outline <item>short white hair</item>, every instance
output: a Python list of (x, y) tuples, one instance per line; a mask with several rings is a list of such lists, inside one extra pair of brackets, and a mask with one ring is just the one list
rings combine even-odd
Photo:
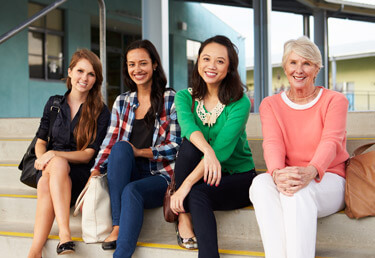
[(288, 58), (291, 53), (292, 52), (293, 52), (302, 57), (306, 59), (314, 64), (319, 68), (323, 68), (322, 61), (322, 57), (319, 49), (316, 44), (313, 43), (308, 37), (304, 36), (303, 36), (295, 40), (293, 38), (292, 40), (288, 40), (284, 45), (284, 51), (282, 59), (282, 66), (285, 70), (285, 66)]

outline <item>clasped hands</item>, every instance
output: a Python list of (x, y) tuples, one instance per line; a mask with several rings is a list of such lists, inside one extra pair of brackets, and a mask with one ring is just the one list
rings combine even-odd
[(288, 196), (292, 196), (301, 189), (305, 187), (318, 175), (318, 171), (314, 166), (310, 165), (311, 166), (304, 167), (294, 166), (290, 167), (286, 167), (282, 169), (275, 169), (272, 176), (277, 187), (278, 191)]

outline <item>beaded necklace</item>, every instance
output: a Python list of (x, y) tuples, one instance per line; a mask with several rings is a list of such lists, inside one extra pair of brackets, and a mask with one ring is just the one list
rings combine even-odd
[[(218, 102), (214, 109), (210, 112), (206, 112), (206, 111), (204, 108), (204, 100), (196, 99), (194, 100), (198, 102), (196, 109), (196, 111), (198, 116), (204, 125), (206, 124), (210, 127), (214, 125), (215, 124), (217, 119), (225, 108), (225, 105), (223, 104), (219, 101)], [(187, 88), (191, 95), (192, 93), (192, 88)]]

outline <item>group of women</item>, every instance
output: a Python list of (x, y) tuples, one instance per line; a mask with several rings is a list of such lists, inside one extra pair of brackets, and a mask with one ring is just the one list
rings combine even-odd
[(69, 229), (69, 209), (90, 177), (107, 172), (114, 229), (102, 244), (104, 250), (115, 250), (113, 257), (130, 258), (134, 252), (143, 221), (143, 209), (161, 206), (166, 189), (174, 172), (177, 191), (172, 195), (170, 207), (178, 216), (176, 227), (178, 245), (187, 249), (199, 249), (198, 256), (202, 258), (219, 257), (215, 210), (233, 210), (253, 204), (261, 234), (266, 257), (288, 258), (315, 257), (316, 219), (339, 211), (344, 205), (345, 161), (348, 157), (345, 132), (348, 101), (341, 94), (313, 84), (322, 64), (319, 48), (306, 37), (285, 42), (282, 65), (291, 86), (288, 90), (264, 99), (259, 107), (264, 140), (263, 146), (267, 172), (257, 176), (245, 130), (250, 110), (250, 102), (246, 95), (238, 73), (238, 54), (235, 46), (226, 36), (215, 36), (202, 43), (188, 89), (177, 92), (165, 87), (167, 82), (158, 53), (150, 41), (142, 40), (131, 43), (125, 53), (124, 79), (129, 91), (118, 96), (110, 114), (101, 97), (102, 71), (100, 61), (91, 51), (83, 49), (74, 53), (68, 70), (67, 91), (60, 101), (56, 121), (51, 125), (49, 111), (54, 104), (54, 96), (47, 101), (37, 136), (35, 167), (38, 171), (37, 208), (33, 241), (28, 258), (40, 258), (55, 217), (58, 225), (60, 241), (57, 247), (57, 254), (73, 253), (76, 249)]

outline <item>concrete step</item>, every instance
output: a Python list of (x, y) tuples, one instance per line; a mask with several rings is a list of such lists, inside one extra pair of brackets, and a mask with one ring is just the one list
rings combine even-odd
[(32, 138), (34, 137), (39, 126), (40, 120), (40, 118), (1, 118), (0, 121), (0, 138)]
[[(146, 224), (144, 224), (138, 242), (138, 246), (133, 257), (151, 258), (160, 257), (184, 257), (188, 258), (197, 257), (197, 251), (189, 251), (179, 248), (176, 243), (176, 239), (174, 231), (166, 232), (160, 231), (148, 230)], [(28, 249), (31, 245), (32, 238), (33, 224), (23, 222), (13, 223), (0, 221), (0, 247), (3, 253), (8, 255), (4, 257), (26, 257)], [(230, 257), (234, 258), (247, 257), (264, 257), (262, 246), (260, 241), (223, 236), (219, 236), (219, 245), (221, 257)], [(330, 243), (322, 243), (317, 245), (316, 256), (321, 258), (325, 257), (356, 258), (374, 257), (375, 250), (372, 246), (364, 248), (353, 243), (344, 245), (337, 240), (334, 244)], [(79, 229), (71, 225), (73, 240), (77, 243), (76, 253), (68, 257), (112, 257), (112, 251), (102, 251), (99, 244), (84, 244), (81, 239)], [(49, 238), (43, 252), (43, 257), (56, 257), (55, 249), (58, 242), (58, 233), (56, 225), (54, 225)], [(173, 224), (169, 224), (170, 228), (174, 228)]]
[(27, 149), (32, 139), (33, 138), (0, 138), (0, 162), (2, 163), (9, 162), (13, 164), (18, 164), (21, 160)]
[[(249, 208), (239, 209), (239, 210), (224, 212), (216, 212), (217, 221), (219, 234), (226, 237), (237, 238), (260, 241), (260, 237), (258, 228), (253, 211)], [(17, 194), (11, 193), (13, 194), (0, 194), (0, 221), (12, 223), (16, 223), (20, 221), (27, 223), (33, 224), (35, 219), (36, 205), (36, 195)], [(163, 233), (175, 235), (174, 224), (165, 222), (162, 213), (162, 208), (158, 208), (156, 209), (149, 209), (145, 210), (144, 228), (149, 232), (158, 233), (165, 232)], [(81, 220), (80, 216), (75, 217), (71, 216), (70, 225), (74, 228), (81, 228)], [(73, 207), (71, 213), (73, 212)]]
[[(0, 118), (0, 138), (33, 138), (36, 132), (40, 122), (40, 118)], [(349, 112), (347, 119), (347, 129), (348, 137), (353, 137), (357, 136), (366, 137), (374, 137), (375, 133), (373, 129), (375, 126), (375, 112)], [(248, 137), (253, 138), (262, 138), (262, 134), (261, 127), (260, 117), (258, 113), (251, 113), (248, 120), (246, 129)]]
[[(197, 257), (197, 251), (190, 251), (180, 248), (177, 244), (175, 234), (155, 233), (142, 231), (137, 246), (135, 253), (132, 257), (137, 258), (158, 258), (173, 257), (190, 258)], [(4, 253), (13, 258), (26, 257), (32, 241), (32, 229), (29, 225), (21, 224), (23, 231), (18, 231), (16, 226), (11, 227), (4, 226), (0, 222), (0, 227), (7, 231), (0, 231), (0, 247)], [(229, 239), (219, 240), (221, 257), (235, 258), (252, 257), (265, 257), (260, 243), (249, 243), (235, 239)], [(96, 244), (85, 244), (80, 237), (72, 237), (76, 244), (76, 253), (68, 256), (73, 258), (78, 257), (112, 257), (114, 251), (102, 251), (100, 243)], [(57, 234), (51, 234), (43, 250), (43, 257), (57, 257), (56, 252), (56, 247), (59, 241)]]
[[(0, 163), (7, 163), (18, 164), (22, 158), (32, 139), (0, 139)], [(262, 138), (248, 138), (248, 142), (253, 154), (253, 157), (257, 171), (262, 172), (266, 171), (266, 167), (265, 162), (263, 156), (263, 150), (262, 146), (263, 140)], [(375, 142), (375, 137), (349, 137), (347, 140), (347, 149), (350, 155), (351, 155), (356, 148), (364, 144), (371, 142)], [(375, 151), (375, 145), (370, 149)]]
[(20, 182), (20, 178), (21, 172), (18, 168), (18, 164), (0, 164), (0, 194), (5, 194), (18, 193), (17, 190), (22, 190), (24, 194), (36, 194), (36, 190)]
[[(2, 118), (0, 121), (0, 162), (11, 161), (15, 163), (19, 162), (26, 150), (31, 140), (34, 136), (39, 125), (40, 118)], [(351, 155), (355, 148), (365, 143), (375, 141), (375, 131), (373, 130), (375, 122), (375, 112), (351, 112), (348, 114), (347, 129), (347, 137), (348, 139), (347, 146), (348, 151)], [(259, 114), (250, 114), (246, 129), (249, 143), (253, 153), (256, 168), (264, 172), (266, 168), (263, 158), (261, 122)]]
[[(37, 129), (40, 118), (36, 119), (0, 119), (0, 247), (2, 251), (1, 257), (26, 257), (31, 244), (36, 205), (36, 190), (19, 182), (20, 171), (16, 168)], [(341, 212), (318, 220), (317, 247), (317, 257), (323, 257), (358, 258), (375, 257), (375, 230), (375, 217), (358, 220), (351, 220)], [(216, 212), (219, 237), (219, 245), (222, 257), (263, 257), (262, 246), (254, 212), (250, 207), (233, 211)], [(145, 220), (139, 240), (139, 245), (133, 257), (154, 257), (179, 257), (184, 258), (197, 257), (197, 252), (182, 250), (177, 246), (173, 224), (164, 222), (161, 208), (149, 210), (145, 210)], [(348, 114), (348, 140), (347, 147), (350, 154), (359, 145), (375, 140), (375, 133), (373, 129), (375, 125), (375, 112), (356, 112)], [(256, 166), (259, 172), (266, 171), (263, 158), (261, 126), (258, 114), (251, 114), (247, 127), (249, 143), (252, 149)], [(101, 250), (100, 244), (83, 244), (81, 237), (81, 216), (71, 218), (72, 235), (77, 243), (77, 252), (69, 257), (112, 257), (112, 252), (105, 252)], [(44, 249), (43, 257), (56, 257), (56, 250), (58, 230), (55, 223), (51, 232), (51, 236)]]
[[(326, 245), (333, 245), (342, 247), (349, 246), (373, 250), (375, 255), (375, 246), (373, 245), (375, 240), (375, 217), (365, 218), (358, 220), (349, 219), (343, 212), (340, 212), (318, 220), (317, 247), (320, 248)], [(217, 223), (219, 238), (230, 238), (241, 239), (247, 242), (260, 242), (261, 240), (255, 216), (255, 211), (250, 207), (245, 208), (232, 211), (219, 211), (215, 212)], [(0, 195), (0, 221), (12, 224), (21, 221), (25, 223), (33, 224), (35, 219), (36, 201), (35, 196), (27, 196), (21, 195), (17, 196), (13, 195)], [(170, 223), (165, 223), (162, 213), (162, 208), (144, 210), (145, 214), (143, 230), (151, 233), (160, 234), (162, 233), (174, 235), (174, 225)], [(71, 228), (80, 229), (81, 221), (80, 217), (71, 217)], [(81, 237), (78, 233), (77, 237)]]

